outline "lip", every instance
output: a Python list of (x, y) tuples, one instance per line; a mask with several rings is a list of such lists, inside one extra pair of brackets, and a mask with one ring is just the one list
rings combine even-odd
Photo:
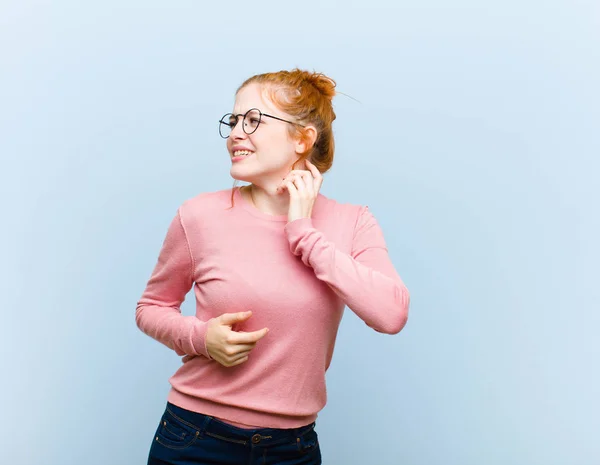
[(247, 158), (253, 156), (254, 152), (253, 152), (248, 155), (244, 156), (236, 156), (238, 157), (233, 156), (231, 159), (231, 160), (233, 163), (238, 162)]
[[(254, 154), (254, 151), (251, 150), (245, 147), (237, 145), (239, 146), (236, 146), (232, 147), (231, 152), (231, 161), (234, 162), (238, 162)], [(250, 154), (245, 156), (239, 156), (237, 157), (233, 155), (236, 151), (240, 151), (238, 150), (244, 150), (250, 152)]]
[(246, 147), (238, 145), (231, 147), (231, 152), (232, 154), (237, 151), (241, 150), (245, 150), (251, 152), (253, 152), (254, 151)]

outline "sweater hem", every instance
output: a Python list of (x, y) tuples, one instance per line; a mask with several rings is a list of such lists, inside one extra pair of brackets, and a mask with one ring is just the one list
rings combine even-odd
[(185, 409), (227, 421), (249, 425), (254, 425), (261, 428), (273, 428), (286, 429), (303, 427), (315, 421), (318, 415), (317, 413), (311, 415), (299, 416), (292, 416), (245, 409), (240, 407), (225, 405), (208, 400), (188, 395), (171, 388), (167, 400), (171, 403)]

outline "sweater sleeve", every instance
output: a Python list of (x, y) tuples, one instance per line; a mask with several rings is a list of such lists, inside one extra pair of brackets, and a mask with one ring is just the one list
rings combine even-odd
[(206, 349), (205, 340), (207, 326), (207, 322), (202, 321), (195, 316), (185, 316), (181, 314), (180, 306), (194, 283), (193, 271), (195, 267), (181, 216), (181, 206), (170, 225), (165, 238), (155, 267), (136, 308), (136, 323), (141, 331), (175, 351), (179, 355), (202, 355), (211, 359)]
[(351, 253), (347, 254), (337, 249), (333, 243), (327, 241), (323, 233), (314, 228), (310, 218), (303, 218), (287, 223), (285, 229), (290, 245), (291, 252), (300, 257), (305, 265), (312, 267), (317, 277), (329, 285), (351, 310), (357, 314), (367, 325), (379, 332), (396, 335), (405, 326), (408, 316), (410, 297), (409, 292), (391, 262), (382, 231), (376, 220), (367, 207), (362, 207), (355, 228)]

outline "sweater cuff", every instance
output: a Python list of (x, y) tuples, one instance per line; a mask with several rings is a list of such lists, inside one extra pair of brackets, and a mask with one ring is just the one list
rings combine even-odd
[(315, 230), (311, 218), (300, 218), (287, 223), (284, 229), (291, 247), (291, 251), (298, 256), (302, 254), (302, 248), (300, 245), (300, 240), (309, 232)]
[(208, 324), (205, 322), (198, 319), (194, 316), (188, 317), (193, 320), (190, 330), (189, 336), (190, 336), (189, 340), (192, 351), (195, 355), (202, 355), (208, 358), (208, 359), (212, 359), (209, 354), (206, 345), (206, 336)]

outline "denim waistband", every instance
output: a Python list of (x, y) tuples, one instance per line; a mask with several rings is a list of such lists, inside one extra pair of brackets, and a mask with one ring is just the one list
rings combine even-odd
[(275, 445), (290, 441), (295, 441), (300, 437), (314, 429), (316, 425), (316, 422), (301, 427), (288, 429), (272, 428), (254, 428), (248, 429), (240, 428), (222, 421), (214, 417), (200, 413), (187, 410), (171, 403), (167, 401), (167, 412), (198, 430), (202, 434), (206, 434), (213, 437), (234, 443), (241, 444), (252, 444), (266, 447)]

